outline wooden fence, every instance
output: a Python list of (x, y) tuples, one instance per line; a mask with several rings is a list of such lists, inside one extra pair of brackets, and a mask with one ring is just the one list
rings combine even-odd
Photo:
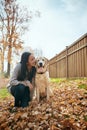
[(86, 33), (72, 44), (71, 45), (66, 47), (67, 48), (60, 53), (56, 55), (56, 56), (49, 60), (49, 71), (50, 77), (55, 78), (65, 78), (80, 77), (87, 77), (87, 33)]

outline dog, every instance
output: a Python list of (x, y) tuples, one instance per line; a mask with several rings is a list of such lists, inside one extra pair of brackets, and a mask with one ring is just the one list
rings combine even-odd
[(35, 80), (36, 88), (36, 97), (38, 102), (39, 102), (41, 98), (42, 100), (45, 96), (47, 99), (48, 101), (50, 96), (51, 95), (49, 85), (49, 81), (50, 81), (49, 77), (49, 73), (47, 69), (48, 63), (47, 65), (48, 60), (44, 57), (39, 57), (38, 59), (37, 57), (36, 64), (36, 76)]

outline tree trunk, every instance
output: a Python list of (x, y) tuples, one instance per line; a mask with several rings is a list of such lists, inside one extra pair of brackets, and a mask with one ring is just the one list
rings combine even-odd
[(2, 74), (4, 71), (4, 53), (5, 51), (3, 47), (2, 58)]
[(7, 71), (7, 76), (10, 76), (10, 72), (11, 66), (9, 62), (8, 61), (7, 68), (8, 66)]
[(5, 72), (4, 71), (4, 62), (2, 60), (1, 63), (2, 61), (1, 66), (1, 73)]
[(7, 76), (10, 76), (11, 64), (11, 60), (12, 50), (11, 46), (9, 46), (8, 53), (8, 58), (7, 71)]
[(4, 71), (4, 52), (1, 51), (0, 54), (0, 72), (3, 73)]

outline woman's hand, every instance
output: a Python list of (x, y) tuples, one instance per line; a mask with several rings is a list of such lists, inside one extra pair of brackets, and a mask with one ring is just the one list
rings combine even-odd
[(27, 85), (30, 89), (31, 91), (33, 89), (33, 85), (29, 82), (31, 81), (26, 81), (26, 87)]
[(33, 86), (30, 82), (29, 87), (31, 91), (33, 88)]

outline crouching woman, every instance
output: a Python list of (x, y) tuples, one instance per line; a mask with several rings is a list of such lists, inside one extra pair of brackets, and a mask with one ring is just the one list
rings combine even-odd
[(36, 72), (35, 63), (35, 59), (34, 55), (28, 52), (24, 52), (21, 57), (21, 60), (16, 66), (10, 79), (10, 81), (8, 87), (7, 87), (9, 91), (14, 97), (14, 106), (17, 107), (27, 107), (29, 105), (29, 101), (31, 101), (33, 97), (35, 86), (35, 76)]

